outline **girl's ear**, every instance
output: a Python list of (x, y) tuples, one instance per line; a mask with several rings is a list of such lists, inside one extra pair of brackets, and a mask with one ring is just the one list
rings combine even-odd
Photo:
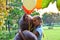
[(40, 20), (40, 24), (41, 23), (44, 21)]
[(39, 22), (42, 23), (42, 21)]

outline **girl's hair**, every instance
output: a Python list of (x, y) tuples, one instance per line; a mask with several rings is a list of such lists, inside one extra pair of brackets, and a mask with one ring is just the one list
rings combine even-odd
[[(29, 26), (31, 25), (32, 21), (31, 21), (32, 19), (27, 20), (29, 19), (27, 17), (25, 20), (25, 17), (29, 15), (25, 14), (24, 14), (21, 20), (19, 20), (19, 23), (20, 27), (19, 25), (20, 29), (25, 30), (29, 30)], [(30, 22), (28, 22), (29, 20)]]
[(26, 21), (25, 16), (26, 18), (27, 14), (24, 14), (23, 19), (25, 21)]
[(39, 16), (36, 16), (32, 17), (38, 20), (42, 23), (42, 18)]

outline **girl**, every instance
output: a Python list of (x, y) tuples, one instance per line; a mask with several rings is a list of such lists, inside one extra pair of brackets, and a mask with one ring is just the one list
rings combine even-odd
[(35, 26), (34, 25), (35, 28), (34, 33), (38, 38), (38, 40), (42, 40), (43, 30), (41, 26), (42, 24), (42, 19), (38, 16), (34, 16), (33, 19), (33, 23)]
[(37, 40), (37, 38), (32, 32), (28, 31), (29, 29), (29, 25), (31, 24), (29, 24), (31, 21), (31, 19), (26, 13), (19, 22), (19, 24), (20, 28), (19, 33), (17, 33), (14, 39), (15, 40)]

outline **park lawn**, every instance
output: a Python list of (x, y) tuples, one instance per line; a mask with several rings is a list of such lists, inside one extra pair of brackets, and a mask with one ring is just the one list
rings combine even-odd
[[(47, 29), (47, 27), (43, 28), (44, 30), (44, 36), (43, 40), (60, 40), (60, 27), (55, 27), (52, 29)], [(1, 31), (0, 29), (0, 38), (4, 38), (2, 39), (4, 40), (6, 40), (6, 36), (7, 38), (7, 40), (13, 40), (14, 40), (14, 36), (17, 35), (15, 33), (19, 31), (17, 30), (11, 30), (11, 37), (9, 37), (9, 32), (7, 31)], [(0, 39), (0, 40), (1, 40), (1, 39)]]
[(59, 28), (57, 27), (53, 29), (44, 29), (44, 33), (45, 37), (44, 36), (43, 40), (60, 40), (60, 26)]
[[(52, 29), (47, 29), (45, 26), (44, 31), (44, 36), (43, 40), (60, 40), (60, 27), (55, 27)], [(13, 38), (14, 39), (9, 39), (11, 40), (15, 39)]]

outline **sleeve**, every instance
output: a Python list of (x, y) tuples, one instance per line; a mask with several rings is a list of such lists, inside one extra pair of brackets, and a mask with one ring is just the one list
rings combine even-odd
[(27, 30), (26, 30), (22, 33), (24, 33), (25, 37), (30, 39), (30, 40), (34, 39), (32, 40), (37, 40), (37, 39), (36, 35), (31, 32)]
[(37, 28), (36, 31), (41, 35), (43, 31), (43, 29), (41, 28)]
[(14, 39), (15, 40), (21, 40), (21, 38), (20, 38), (18, 33), (17, 33)]

